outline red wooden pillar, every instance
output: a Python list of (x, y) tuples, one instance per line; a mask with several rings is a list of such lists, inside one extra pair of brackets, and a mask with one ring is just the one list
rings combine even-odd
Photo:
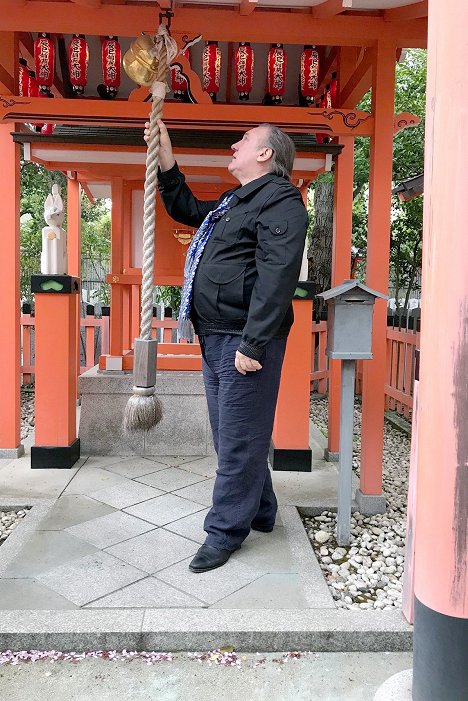
[[(334, 171), (334, 208), (333, 231), (332, 265), (331, 286), (337, 286), (350, 277), (352, 237), (352, 212), (354, 181), (354, 137), (340, 137), (339, 141), (343, 146), (343, 150), (335, 162)], [(328, 405), (328, 444), (325, 454), (325, 459), (336, 461), (339, 456), (341, 366), (341, 362), (329, 359)], [(355, 47), (341, 47), (338, 56), (338, 71), (339, 91), (344, 87), (352, 74), (355, 67), (358, 53)]]
[[(270, 453), (270, 462), (273, 470), (310, 471), (312, 455), (309, 444), (310, 382), (312, 343), (312, 300), (298, 299), (293, 302), (295, 319), (289, 335), (283, 366)], [(298, 287), (305, 286), (304, 283), (298, 283)]]
[[(468, 203), (467, 143), (466, 139), (468, 76), (466, 69), (468, 12), (467, 0), (451, 0), (447, 3), (429, 2), (428, 81), (427, 90), (424, 207), (420, 382), (416, 502), (413, 697), (415, 701), (468, 699), (468, 336), (468, 239), (467, 235)], [(447, 150), (447, 133), (456, 148)]]
[[(76, 177), (67, 179), (67, 245), (68, 275), (81, 278), (81, 187), (79, 182)], [(75, 334), (77, 365), (77, 376), (80, 376), (80, 367), (81, 329), (80, 325), (81, 309), (81, 302), (80, 295), (74, 295), (74, 302), (77, 306), (75, 317), (76, 325)]]
[(0, 220), (2, 224), (2, 234), (0, 238), (0, 259), (2, 263), (2, 273), (0, 277), (0, 385), (1, 389), (0, 412), (0, 458), (14, 458), (20, 456), (24, 451), (21, 444), (20, 401), (20, 235), (19, 219), (20, 209), (20, 170), (19, 145), (14, 143), (10, 133), (16, 128), (12, 124), (4, 123), (0, 125), (0, 152), (2, 156), (0, 172)]
[[(77, 296), (79, 299), (80, 287), (78, 278), (67, 276), (55, 276), (33, 275), (35, 298), (35, 371), (36, 387), (35, 410), (35, 443), (31, 450), (31, 468), (70, 468), (80, 457), (80, 444), (76, 435), (77, 355), (76, 330), (77, 326)], [(40, 286), (50, 278), (63, 286), (63, 290), (55, 292), (43, 292)]]
[[(124, 182), (123, 192), (122, 233), (122, 272), (128, 271), (131, 266), (132, 226), (132, 192), (128, 182)], [(132, 290), (130, 285), (124, 285), (122, 292), (122, 310), (123, 314), (122, 325), (122, 346), (124, 351), (131, 349), (133, 342), (131, 334), (132, 294)]]
[[(111, 237), (111, 275), (118, 276), (123, 273), (123, 243), (124, 221), (124, 183), (122, 178), (114, 177), (111, 182), (112, 192)], [(123, 285), (111, 282), (110, 336), (110, 358), (106, 359), (106, 369), (122, 369), (123, 339)]]
[[(372, 112), (374, 116), (374, 133), (371, 138), (370, 153), (369, 210), (368, 227), (366, 285), (384, 294), (388, 291), (389, 258), (390, 252), (390, 221), (392, 178), (394, 104), (395, 66), (395, 45), (390, 41), (379, 40), (376, 51), (372, 82)], [(377, 513), (385, 511), (385, 499), (382, 494), (382, 467), (386, 364), (386, 300), (376, 300), (373, 321), (373, 359), (363, 364), (361, 465), (360, 474), (360, 487), (356, 492), (356, 500), (361, 511), (365, 513)]]

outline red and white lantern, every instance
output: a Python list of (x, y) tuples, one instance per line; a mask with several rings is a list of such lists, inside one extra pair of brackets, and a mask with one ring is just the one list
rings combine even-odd
[(306, 100), (309, 105), (313, 102), (319, 86), (319, 80), (320, 60), (318, 51), (314, 48), (310, 46), (305, 46), (301, 55), (300, 72), (300, 84), (301, 94)]
[(29, 72), (27, 62), (24, 58), (19, 58), (19, 71), (18, 92), (19, 97), (29, 97)]
[(70, 43), (68, 51), (68, 58), (70, 78), (73, 88), (75, 95), (82, 95), (87, 84), (88, 74), (89, 52), (88, 46), (84, 35), (74, 35)]
[[(171, 88), (173, 92), (175, 99), (179, 100), (183, 100), (187, 93), (187, 82), (185, 78), (181, 76), (179, 70), (172, 66), (171, 69)], [(182, 50), (181, 55), (188, 59), (190, 64), (190, 53), (188, 49), (187, 49), (183, 51)]]
[(52, 95), (50, 89), (53, 84), (55, 72), (55, 44), (47, 33), (43, 33), (38, 36), (34, 43), (34, 51), (35, 71), (40, 93), (46, 96)]
[(101, 98), (109, 100), (113, 99), (117, 96), (121, 81), (121, 48), (117, 38), (118, 37), (110, 36), (101, 40), (102, 56), (102, 62), (103, 84), (98, 85), (97, 91)]
[(218, 42), (206, 42), (202, 55), (202, 75), (203, 89), (208, 92), (213, 101), (216, 101), (216, 96), (219, 91), (221, 79), (221, 50), (219, 49)]
[(273, 103), (277, 104), (281, 104), (283, 94), (284, 96), (286, 85), (286, 77), (287, 57), (282, 44), (276, 44), (271, 47), (268, 54), (267, 89)]
[(235, 66), (236, 86), (240, 100), (249, 100), (249, 96), (253, 86), (254, 64), (254, 52), (249, 42), (240, 43), (235, 56)]
[(330, 97), (330, 107), (336, 107), (338, 103), (338, 86), (337, 73), (333, 71), (329, 89)]
[(28, 73), (28, 97), (39, 97), (39, 85), (36, 79), (35, 72), (29, 68)]

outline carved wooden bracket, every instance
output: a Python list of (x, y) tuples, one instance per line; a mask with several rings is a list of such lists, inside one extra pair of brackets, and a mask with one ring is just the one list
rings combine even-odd
[(394, 116), (394, 135), (407, 128), (414, 127), (419, 125), (421, 120), (417, 116), (407, 112), (403, 112)]

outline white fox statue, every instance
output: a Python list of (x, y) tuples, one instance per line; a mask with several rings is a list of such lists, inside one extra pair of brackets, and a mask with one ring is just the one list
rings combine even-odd
[(52, 192), (47, 196), (44, 207), (44, 216), (47, 226), (42, 229), (41, 273), (48, 275), (62, 275), (67, 273), (67, 247), (66, 232), (61, 226), (64, 219), (63, 203), (58, 184), (52, 185)]

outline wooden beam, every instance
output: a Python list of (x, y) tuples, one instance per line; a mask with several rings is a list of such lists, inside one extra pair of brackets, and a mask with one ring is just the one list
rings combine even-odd
[[(292, 13), (280, 11), (262, 11), (262, 22), (240, 15), (239, 10), (215, 8), (209, 12), (191, 7), (179, 7), (172, 23), (172, 34), (202, 35), (208, 39), (212, 38), (221, 41), (248, 41), (256, 43), (275, 43), (278, 39), (278, 27), (281, 27), (281, 38), (284, 44), (311, 44), (357, 46), (373, 45), (379, 40), (391, 41), (396, 46), (425, 47), (427, 43), (427, 21), (422, 19), (407, 23), (402, 22), (396, 24), (384, 21), (382, 17), (335, 16), (332, 22), (328, 19), (317, 19), (310, 14)], [(96, 35), (137, 36), (143, 31), (154, 32), (157, 22), (154, 6), (103, 5), (99, 8), (84, 7), (73, 3), (53, 2), (45, 0), (28, 0), (22, 8), (8, 4), (11, 0), (4, 0), (8, 10), (2, 14), (2, 28), (6, 31), (44, 31), (44, 18), (47, 18), (47, 32), (67, 34), (79, 33)]]
[(258, 0), (241, 0), (239, 7), (239, 10), (240, 14), (244, 16), (249, 15), (256, 9)]
[(383, 16), (385, 21), (396, 21), (411, 20), (423, 18), (427, 18), (428, 14), (428, 0), (422, 0), (422, 1), (411, 5), (407, 5), (402, 7), (398, 7), (385, 10)]
[(71, 2), (75, 3), (84, 7), (93, 8), (100, 8), (101, 6), (101, 0), (71, 0)]
[(321, 19), (326, 19), (337, 15), (352, 7), (352, 0), (324, 0), (326, 1), (311, 8), (311, 13), (314, 18)]
[[(233, 125), (238, 129), (243, 130), (257, 126), (262, 123), (274, 123), (290, 132), (305, 133), (319, 131), (332, 136), (348, 135), (359, 136), (370, 136), (373, 132), (373, 118), (371, 114), (355, 110), (325, 110), (317, 108), (287, 107), (262, 106), (234, 104), (188, 104), (175, 102), (165, 104), (165, 121), (168, 127), (189, 130), (195, 129), (232, 131)], [(40, 98), (23, 98), (0, 95), (0, 120), (25, 123), (37, 121), (43, 123), (78, 124), (143, 128), (144, 123), (148, 120), (149, 107), (147, 103), (122, 101), (105, 101), (88, 99), (72, 100), (60, 98), (53, 100), (47, 100)]]
[(372, 69), (375, 58), (375, 53), (373, 49), (367, 49), (362, 59), (356, 68), (354, 72), (340, 93), (340, 103), (341, 107), (349, 108), (350, 106), (354, 107), (368, 90), (371, 86), (372, 78)]
[(13, 94), (16, 92), (15, 87), (15, 81), (13, 76), (5, 69), (3, 65), (0, 64), (0, 91)]

